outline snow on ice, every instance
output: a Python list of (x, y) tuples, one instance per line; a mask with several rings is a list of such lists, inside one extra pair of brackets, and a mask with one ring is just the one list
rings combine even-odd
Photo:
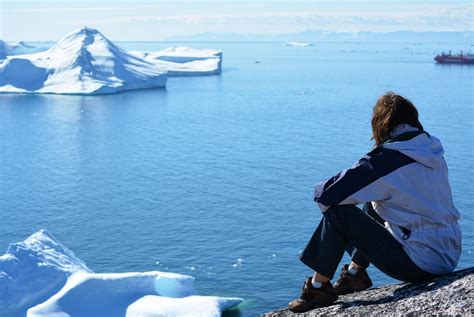
[(29, 317), (50, 316), (74, 316), (78, 317), (107, 316), (145, 317), (158, 316), (220, 316), (223, 310), (236, 306), (243, 300), (239, 298), (228, 298), (209, 296), (199, 296), (193, 286), (194, 277), (185, 275), (156, 271), (140, 273), (94, 273), (68, 249), (46, 231), (42, 230), (27, 238), (24, 242), (11, 244), (5, 254), (0, 259), (0, 310), (3, 316), (10, 317), (25, 316)]
[(167, 79), (166, 70), (160, 68), (149, 61), (129, 53), (115, 45), (95, 29), (85, 27), (69, 34), (50, 49), (40, 53), (20, 55), (9, 57), (0, 64), (0, 92), (5, 92), (73, 94), (95, 94), (119, 92), (123, 90), (158, 87), (165, 87)]
[(140, 52), (135, 52), (138, 54), (154, 62), (155, 64), (168, 70), (168, 76), (190, 76), (213, 75), (220, 74), (222, 70), (222, 51), (207, 49), (196, 49), (184, 46), (175, 46), (159, 51), (146, 53)]
[(220, 74), (222, 65), (222, 52), (214, 50), (201, 50), (181, 46), (173, 47), (160, 51), (147, 53), (127, 51), (117, 46), (96, 29), (84, 27), (69, 34), (50, 49), (32, 54), (16, 55), (32, 49), (28, 44), (21, 42), (13, 45), (0, 41), (0, 93), (39, 93), (91, 95), (98, 94), (116, 93), (124, 90), (150, 88), (165, 87), (168, 76), (188, 76)]

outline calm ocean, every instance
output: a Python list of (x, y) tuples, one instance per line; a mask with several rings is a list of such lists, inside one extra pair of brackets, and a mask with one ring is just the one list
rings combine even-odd
[[(223, 74), (219, 76), (169, 79), (167, 89), (135, 91), (106, 96), (0, 95), (0, 249), (5, 250), (10, 242), (22, 241), (30, 234), (42, 228), (46, 229), (97, 272), (115, 272), (160, 270), (194, 275), (197, 289), (203, 294), (244, 297), (246, 301), (241, 306), (241, 316), (253, 316), (285, 305), (299, 293), (305, 276), (311, 274), (297, 259), (322, 216), (312, 200), (314, 183), (350, 166), (371, 148), (370, 121), (372, 107), (379, 95), (392, 90), (408, 97), (417, 105), (426, 130), (441, 139), (445, 147), (455, 203), (462, 215), (463, 253), (458, 268), (472, 266), (474, 262), (474, 145), (473, 87), (474, 66), (437, 66), (432, 59), (440, 51), (474, 49), (468, 45), (421, 43), (320, 43), (310, 47), (286, 47), (277, 42), (263, 43), (187, 43), (193, 47), (223, 49)], [(118, 43), (129, 50), (159, 50), (175, 43), (138, 43)], [(395, 282), (372, 267), (369, 271), (376, 285)]]

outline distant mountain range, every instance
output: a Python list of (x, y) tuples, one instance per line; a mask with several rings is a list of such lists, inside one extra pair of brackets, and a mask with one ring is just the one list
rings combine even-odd
[(454, 43), (469, 43), (474, 44), (474, 32), (428, 32), (400, 31), (383, 33), (373, 32), (363, 32), (351, 33), (320, 31), (305, 31), (305, 32), (289, 34), (273, 35), (245, 34), (229, 33), (204, 33), (186, 36), (177, 36), (172, 38), (168, 38), (169, 41), (284, 41), (333, 42), (361, 41), (366, 42), (431, 42)]

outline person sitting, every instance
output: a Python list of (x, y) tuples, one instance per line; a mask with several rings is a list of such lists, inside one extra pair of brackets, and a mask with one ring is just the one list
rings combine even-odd
[[(461, 251), (461, 231), (458, 221), (460, 216), (453, 202), (443, 147), (440, 140), (426, 132), (419, 120), (417, 108), (407, 99), (390, 91), (379, 98), (374, 107), (372, 118), (372, 137), (375, 142), (374, 149), (349, 168), (329, 179), (316, 184), (314, 199), (322, 212), (322, 219), (301, 255), (300, 260), (315, 272), (313, 277), (305, 280), (301, 297), (288, 303), (291, 312), (305, 312), (320, 306), (330, 305), (341, 295), (364, 290), (372, 286), (372, 282), (366, 271), (370, 263), (392, 278), (408, 282), (422, 282), (452, 271), (458, 263)], [(345, 251), (350, 254), (352, 263), (344, 266), (339, 279), (333, 286), (330, 281), (333, 277)], [(362, 209), (357, 208), (358, 204), (364, 204)]]

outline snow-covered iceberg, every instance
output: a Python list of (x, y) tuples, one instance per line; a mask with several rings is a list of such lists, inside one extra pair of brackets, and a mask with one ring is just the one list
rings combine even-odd
[(8, 56), (13, 55), (25, 54), (29, 53), (38, 52), (46, 50), (46, 48), (42, 46), (36, 46), (22, 41), (10, 43), (8, 43), (4, 42), (6, 41), (0, 40), (0, 59), (4, 59)]
[(150, 60), (158, 66), (167, 69), (169, 76), (192, 76), (213, 75), (220, 74), (222, 70), (222, 51), (210, 49), (196, 49), (184, 46), (174, 46), (160, 51), (150, 52), (135, 52), (138, 54)]
[(156, 316), (220, 316), (223, 310), (238, 305), (243, 299), (208, 296), (198, 296), (193, 286), (194, 278), (190, 276), (156, 271), (140, 273), (94, 273), (68, 249), (62, 245), (48, 232), (42, 230), (27, 238), (24, 242), (10, 244), (6, 254), (0, 257), (0, 311), (2, 317), (14, 317), (25, 316), (29, 317), (64, 316), (86, 317), (103, 316), (147, 317)]
[(179, 63), (156, 60), (153, 62), (157, 65), (164, 68), (168, 71), (168, 76), (198, 76), (217, 75), (221, 73), (221, 66), (222, 62), (221, 59), (215, 58), (210, 58), (208, 59), (191, 61), (189, 62)]
[(166, 70), (147, 59), (141, 57), (118, 47), (95, 29), (84, 27), (69, 34), (50, 49), (40, 53), (9, 56), (0, 63), (0, 92), (15, 93), (43, 93), (66, 94), (94, 94), (115, 93), (123, 90), (161, 87), (165, 87), (167, 79), (167, 74)]

